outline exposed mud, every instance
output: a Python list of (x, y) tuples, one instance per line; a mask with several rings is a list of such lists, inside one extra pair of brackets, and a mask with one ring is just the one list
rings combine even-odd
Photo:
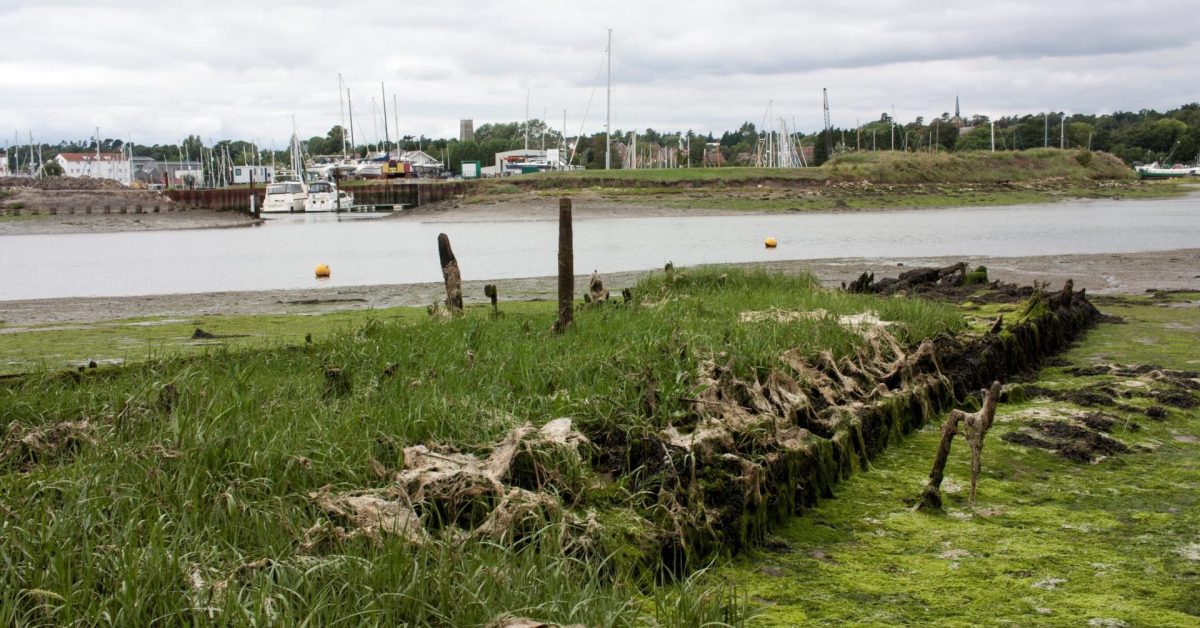
[[(27, 326), (71, 322), (93, 322), (134, 317), (185, 317), (209, 315), (313, 314), (345, 310), (379, 309), (402, 306), (426, 306), (435, 299), (444, 298), (444, 284), (438, 283), (336, 287), (309, 289), (175, 294), (132, 297), (88, 297), (8, 301), (0, 300), (0, 320), (9, 325)], [(1058, 285), (1073, 276), (1076, 288), (1086, 288), (1093, 303), (1103, 303), (1093, 295), (1101, 293), (1141, 293), (1146, 287), (1165, 283), (1200, 292), (1200, 278), (1195, 269), (1200, 266), (1200, 248), (1178, 251), (1015, 258), (973, 258), (969, 264), (986, 264), (990, 281), (1026, 283), (1037, 281)], [(827, 287), (854, 280), (865, 269), (878, 275), (896, 272), (897, 267), (944, 265), (957, 261), (940, 258), (795, 260), (753, 264), (772, 272), (794, 273), (813, 272)], [(557, 277), (538, 277), (487, 281), (463, 280), (464, 303), (488, 303), (483, 291), (487, 282), (496, 286), (503, 300), (551, 300), (557, 296)], [(621, 287), (632, 285), (652, 271), (605, 273), (605, 283), (615, 295)], [(587, 275), (576, 276), (576, 294), (588, 291)], [(191, 215), (187, 212), (154, 215), (154, 220), (170, 220)], [(971, 300), (986, 302), (993, 290), (976, 292), (973, 286)], [(13, 223), (0, 222), (0, 232)], [(35, 221), (21, 221), (42, 224), (48, 217)], [(1031, 295), (1031, 286), (1020, 289)]]
[[(1123, 442), (1102, 433), (1111, 430), (1113, 423), (1104, 422), (1098, 426), (1109, 429), (1095, 429), (1083, 421), (1038, 420), (1034, 421), (1018, 430), (1004, 434), (1000, 439), (1013, 444), (1052, 451), (1065, 459), (1080, 463), (1095, 463), (1109, 456), (1130, 452), (1130, 447)], [(1091, 424), (1096, 425), (1094, 418)]]

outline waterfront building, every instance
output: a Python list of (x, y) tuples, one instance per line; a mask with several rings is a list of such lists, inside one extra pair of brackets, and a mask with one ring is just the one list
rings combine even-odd
[(263, 166), (246, 165), (242, 166), (233, 166), (233, 184), (246, 184), (253, 183), (257, 184), (271, 182), (273, 177), (271, 166)]
[(130, 183), (132, 174), (132, 163), (126, 156), (120, 153), (90, 153), (61, 153), (54, 158), (63, 169), (63, 176), (74, 178), (86, 177), (112, 180), (125, 184)]

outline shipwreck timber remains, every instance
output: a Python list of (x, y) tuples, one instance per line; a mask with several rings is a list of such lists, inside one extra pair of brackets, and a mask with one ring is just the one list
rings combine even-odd
[[(638, 548), (643, 566), (661, 574), (679, 574), (713, 553), (735, 551), (762, 539), (773, 524), (832, 495), (835, 483), (860, 469), (896, 439), (932, 420), (994, 381), (1038, 367), (1043, 359), (1060, 351), (1101, 318), (1083, 292), (1066, 286), (1060, 292), (992, 286), (1010, 297), (1029, 297), (1021, 320), (966, 337), (939, 336), (907, 349), (882, 325), (854, 321), (865, 342), (855, 356), (836, 359), (827, 351), (810, 360), (792, 350), (783, 354), (776, 367), (749, 380), (738, 377), (731, 359), (716, 357), (701, 362), (687, 416), (656, 432), (627, 432), (616, 429), (583, 434), (565, 417), (537, 429), (527, 424), (513, 430), (485, 455), (421, 445), (403, 449), (404, 468), (392, 475), (386, 488), (337, 493), (323, 489), (310, 497), (330, 518), (304, 533), (303, 546), (317, 552), (327, 540), (397, 535), (419, 544), (439, 534), (520, 541), (548, 520), (562, 521), (567, 550), (603, 557), (607, 538)], [(925, 281), (909, 281), (908, 289), (936, 284), (945, 289), (961, 288), (966, 267), (924, 271)], [(659, 394), (652, 377), (643, 382), (645, 403), (653, 404)], [(623, 533), (604, 530), (614, 511), (620, 511)], [(768, 315), (806, 314), (771, 311)]]

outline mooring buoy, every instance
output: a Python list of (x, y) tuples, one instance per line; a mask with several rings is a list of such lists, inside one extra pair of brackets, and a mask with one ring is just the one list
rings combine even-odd
[(327, 264), (321, 263), (316, 266), (315, 271), (315, 276), (318, 278), (329, 278), (331, 274), (331, 269)]
[(764, 240), (764, 244), (766, 248), (775, 248), (777, 245), (777, 241), (775, 237), (768, 237)]

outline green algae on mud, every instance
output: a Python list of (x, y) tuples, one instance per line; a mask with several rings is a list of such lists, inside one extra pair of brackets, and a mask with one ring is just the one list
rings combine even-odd
[[(1135, 451), (1081, 466), (1042, 450), (1012, 445), (1001, 439), (1029, 417), (1083, 410), (1065, 402), (1036, 398), (1001, 405), (985, 451), (977, 508), (972, 512), (966, 505), (967, 456), (961, 444), (951, 453), (947, 516), (931, 516), (908, 508), (919, 493), (937, 444), (936, 424), (917, 432), (873, 461), (872, 469), (840, 484), (835, 497), (779, 529), (761, 549), (727, 562), (707, 575), (715, 582), (734, 582), (756, 605), (761, 625), (997, 625), (1118, 625), (1195, 626), (1200, 616), (1200, 500), (1200, 468), (1193, 462), (1200, 451), (1200, 413), (1172, 408), (1162, 422), (1139, 414), (1145, 404), (1126, 401), (1136, 411), (1104, 410), (1125, 420), (1112, 433)], [(1083, 367), (1102, 363), (1145, 364), (1196, 372), (1200, 338), (1193, 330), (1200, 322), (1195, 293), (1100, 301), (1102, 312), (1122, 317), (1124, 324), (1102, 324), (1065, 356), (1066, 363)], [(1107, 375), (1076, 377), (1063, 365), (1042, 370), (1036, 385), (1064, 389), (1114, 384)]]

